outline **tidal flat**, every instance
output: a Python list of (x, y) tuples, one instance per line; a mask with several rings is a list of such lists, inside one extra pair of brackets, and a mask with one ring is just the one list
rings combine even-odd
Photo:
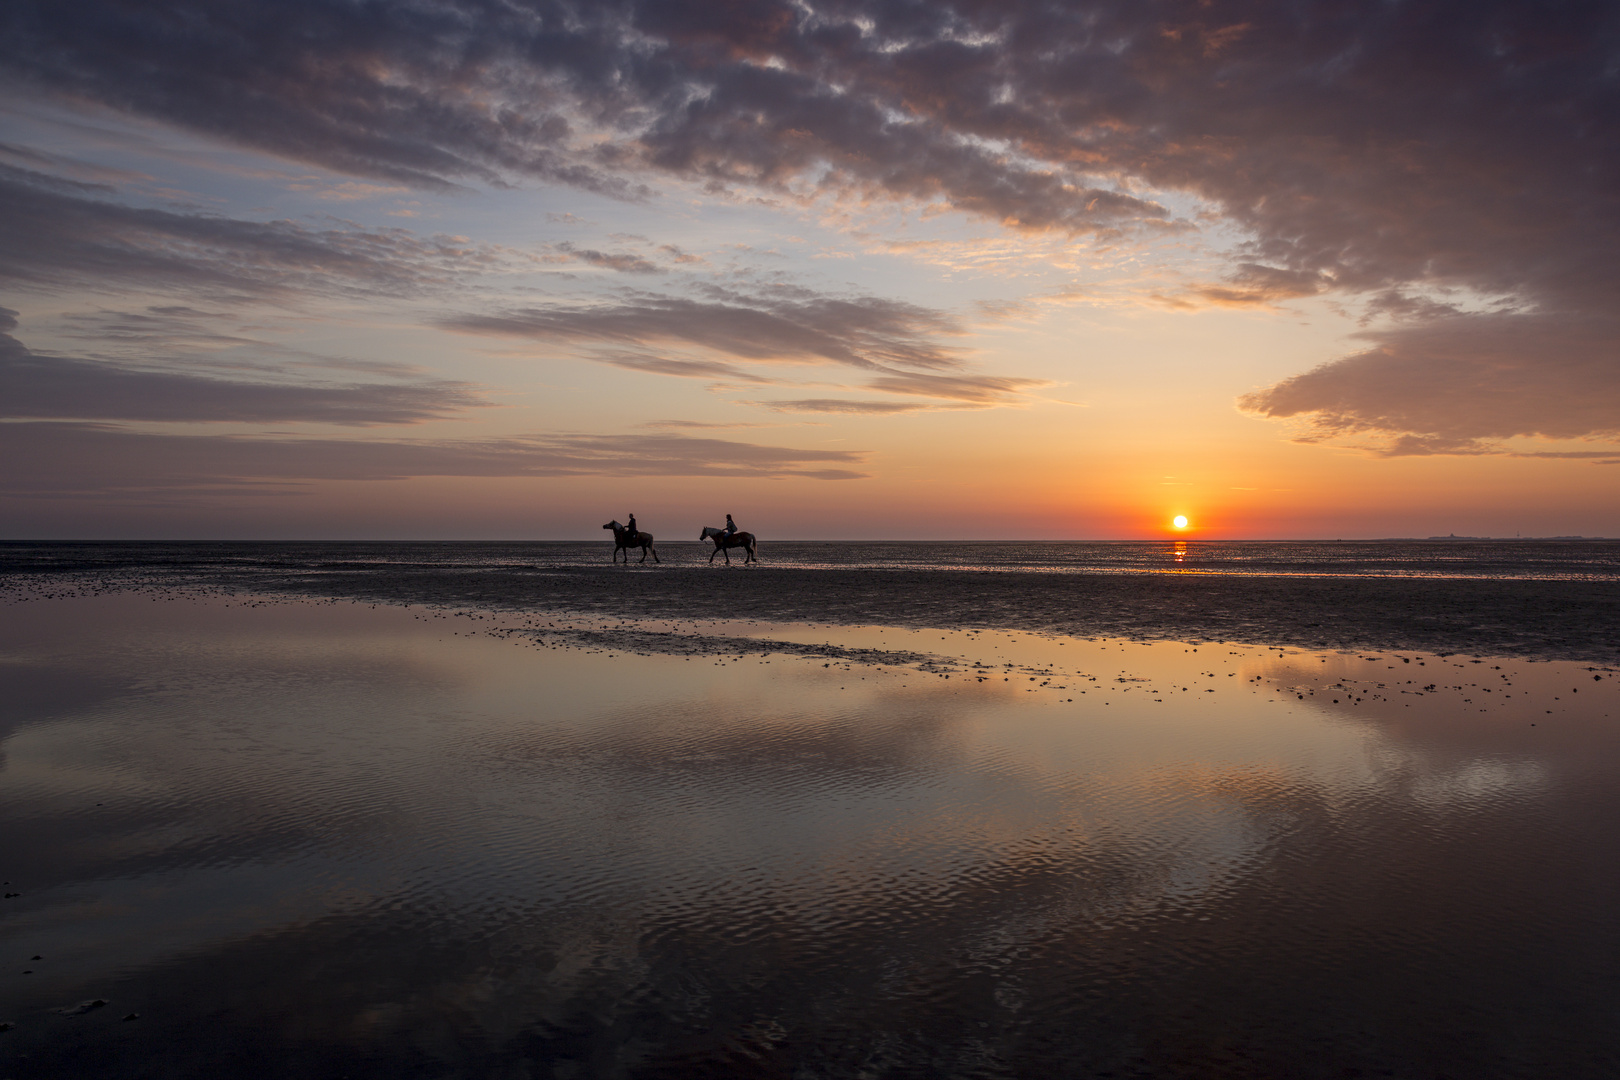
[(1061, 633), (1048, 629), (719, 616), (712, 608), (606, 613), (586, 605), (391, 603), (308, 587), (251, 592), (207, 582), (100, 585), (83, 578), (12, 588), (0, 617), (0, 1022), (2, 1075), (205, 1077), (936, 1077), (1600, 1077), (1620, 1073), (1620, 831), (1620, 678), (1602, 660)]

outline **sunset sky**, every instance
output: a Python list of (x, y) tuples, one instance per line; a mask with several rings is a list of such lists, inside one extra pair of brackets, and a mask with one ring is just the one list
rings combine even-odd
[(688, 539), (725, 516), (768, 538), (1128, 538), (1168, 536), (1179, 513), (1191, 538), (1620, 534), (1620, 7), (1612, 3), (1090, 3), (695, 0), (340, 2), (336, 0), (10, 0), (0, 8), (0, 538), (592, 538), (630, 510), (661, 539)]

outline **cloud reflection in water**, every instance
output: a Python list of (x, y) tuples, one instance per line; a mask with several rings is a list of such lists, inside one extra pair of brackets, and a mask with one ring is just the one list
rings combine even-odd
[[(4, 745), (5, 865), (25, 895), (8, 903), (7, 948), (50, 958), (0, 1001), (35, 1069), (146, 1063), (173, 1075), (269, 1075), (299, 1055), (350, 1075), (419, 1075), (523, 1065), (547, 1074), (645, 1075), (797, 1068), (816, 1074), (1139, 1069), (1163, 1075), (1236, 1047), (1266, 1070), (1297, 1069), (1345, 1024), (1379, 1026), (1334, 1057), (1367, 1068), (1426, 1060), (1484, 1009), (1501, 1030), (1477, 1031), (1456, 1067), (1489, 1076), (1532, 1034), (1548, 1060), (1579, 1057), (1581, 1018), (1609, 1001), (1586, 982), (1576, 1015), (1537, 996), (1554, 970), (1598, 977), (1582, 937), (1603, 921), (1601, 897), (1566, 890), (1591, 872), (1592, 850), (1545, 844), (1547, 814), (1576, 830), (1616, 810), (1613, 796), (1551, 808), (1577, 747), (1512, 750), (1506, 730), (1426, 740), (1424, 718), (1305, 695), (1308, 661), (1318, 688), (1362, 674), (1360, 656), (1275, 655), (1255, 649), (875, 628), (764, 628), (762, 635), (936, 654), (934, 672), (773, 653), (639, 655), (567, 646), (557, 634), (496, 638), (475, 632), (523, 618), (325, 604), (162, 603), (128, 597), (15, 605), (3, 649), (15, 669), (101, 673), (107, 694), (23, 716)], [(94, 996), (115, 1003), (66, 1041), (52, 1007)], [(1613, 738), (1585, 737), (1585, 768), (1615, 760)], [(143, 1013), (138, 1035), (114, 1024), (126, 1009)], [(1515, 932), (1528, 917), (1544, 930), (1535, 942)]]

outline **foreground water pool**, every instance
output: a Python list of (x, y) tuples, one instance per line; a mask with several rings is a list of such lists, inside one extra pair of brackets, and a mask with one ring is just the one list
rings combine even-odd
[(1599, 667), (1390, 652), (1310, 653), (1234, 644), (1092, 641), (1025, 634), (712, 623), (595, 627), (542, 617), (307, 602), (153, 598), (127, 594), (10, 604), (0, 626), (0, 1022), (0, 1076), (470, 1077), (855, 1076), (1599, 1077), (1620, 1074), (1620, 680)]

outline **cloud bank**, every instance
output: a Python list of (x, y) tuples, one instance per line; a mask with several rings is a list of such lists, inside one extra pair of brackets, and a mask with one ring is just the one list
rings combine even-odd
[(1241, 398), (1242, 407), (1266, 417), (1307, 421), (1306, 439), (1378, 438), (1384, 454), (1493, 453), (1493, 443), (1524, 436), (1564, 440), (1594, 437), (1620, 438), (1619, 320), (1577, 316), (1498, 314), (1442, 319), (1373, 336), (1378, 345)]

